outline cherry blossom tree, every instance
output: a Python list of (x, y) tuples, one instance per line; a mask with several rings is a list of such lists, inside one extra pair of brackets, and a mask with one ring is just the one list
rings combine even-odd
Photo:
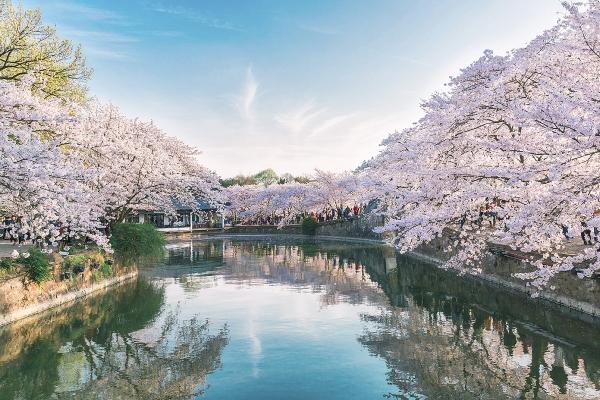
[[(381, 229), (400, 250), (407, 251), (441, 236), (450, 230), (459, 232), (450, 249), (454, 255), (445, 266), (472, 272), (479, 272), (477, 262), (490, 241), (505, 244), (527, 253), (541, 254), (542, 258), (531, 258), (535, 271), (518, 275), (539, 287), (546, 285), (555, 274), (571, 269), (576, 265), (585, 265), (580, 276), (589, 276), (600, 267), (596, 248), (586, 248), (574, 256), (564, 256), (563, 226), (567, 226), (571, 235), (600, 226), (595, 215), (600, 208), (598, 147), (600, 138), (599, 112), (600, 34), (600, 2), (593, 0), (585, 6), (566, 5), (567, 15), (554, 27), (544, 32), (525, 47), (497, 57), (490, 50), (450, 81), (448, 93), (436, 93), (422, 105), (426, 115), (412, 127), (392, 135), (384, 142), (382, 152), (361, 169), (362, 173), (378, 179), (369, 189), (373, 197), (381, 199), (380, 212), (387, 217), (387, 224)], [(480, 212), (498, 217), (495, 225), (489, 227), (463, 221), (478, 220)]]
[(93, 199), (84, 182), (89, 176), (80, 158), (68, 156), (64, 149), (66, 145), (62, 140), (48, 133), (60, 126), (72, 125), (72, 118), (66, 110), (54, 101), (39, 99), (31, 94), (27, 81), (19, 85), (0, 81), (0, 209), (6, 214), (19, 217), (19, 224), (12, 234), (28, 234), (33, 238), (46, 238), (52, 241), (61, 239), (66, 235), (94, 237), (102, 245), (105, 241), (99, 233), (101, 210)]
[(319, 212), (330, 209), (336, 209), (355, 204), (361, 204), (365, 198), (365, 193), (370, 193), (363, 188), (368, 187), (364, 182), (365, 178), (352, 172), (336, 173), (317, 170), (307, 183), (289, 182), (291, 183), (264, 185), (236, 185), (226, 188), (226, 194), (230, 204), (228, 208), (231, 215), (245, 220), (251, 220), (262, 217), (277, 216), (280, 227), (295, 220), (297, 216), (304, 213)]
[(115, 106), (92, 102), (84, 106), (60, 103), (56, 100), (39, 98), (31, 93), (30, 85), (26, 80), (20, 83), (0, 82), (0, 209), (5, 215), (14, 216), (19, 220), (12, 233), (54, 241), (70, 236), (91, 238), (101, 245), (106, 245), (106, 225), (122, 222), (129, 216), (141, 210), (173, 211), (174, 202), (196, 209), (198, 196), (217, 207), (223, 202), (216, 174), (199, 165), (197, 159), (198, 151), (165, 134), (152, 123), (126, 118)]
[(152, 123), (125, 118), (115, 106), (93, 102), (80, 110), (78, 122), (65, 136), (74, 138), (72, 150), (83, 157), (88, 168), (94, 171), (93, 179), (88, 182), (105, 212), (105, 217), (112, 223), (123, 222), (128, 216), (143, 210), (161, 210), (166, 212), (173, 211), (174, 202), (197, 209), (197, 198), (201, 197), (216, 207), (221, 206), (220, 186), (216, 174), (200, 165), (196, 158), (199, 153), (195, 148), (186, 145), (178, 139), (168, 136)]

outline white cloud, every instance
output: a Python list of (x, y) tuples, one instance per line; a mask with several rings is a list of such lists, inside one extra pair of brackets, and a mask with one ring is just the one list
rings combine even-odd
[(240, 95), (236, 97), (235, 103), (236, 107), (239, 111), (241, 116), (246, 119), (250, 120), (254, 118), (253, 106), (258, 92), (259, 84), (254, 75), (250, 65), (246, 70), (246, 76), (244, 86)]
[(93, 41), (116, 43), (130, 43), (139, 42), (139, 39), (134, 37), (120, 34), (112, 32), (100, 31), (81, 30), (75, 29), (68, 29), (61, 32), (68, 36), (76, 38), (81, 38)]
[(294, 133), (299, 133), (319, 116), (323, 114), (326, 110), (325, 108), (315, 106), (314, 100), (310, 100), (294, 110), (275, 116), (275, 121), (277, 122)]
[(112, 50), (108, 50), (94, 47), (86, 46), (84, 50), (85, 50), (86, 54), (97, 57), (98, 58), (110, 60), (126, 60), (130, 58), (128, 55), (122, 52)]
[(114, 22), (123, 22), (124, 18), (120, 15), (112, 11), (83, 5), (65, 2), (55, 3), (56, 8), (60, 9), (69, 13), (76, 14), (80, 17), (85, 19), (97, 21)]
[(176, 16), (179, 16), (199, 23), (207, 27), (215, 29), (237, 31), (241, 32), (244, 31), (242, 28), (228, 21), (201, 13), (191, 9), (180, 6), (165, 5), (160, 3), (151, 5), (148, 8), (153, 11), (160, 13)]
[(311, 136), (316, 136), (356, 116), (356, 113), (349, 113), (335, 116), (327, 119), (321, 122), (321, 124), (314, 128)]

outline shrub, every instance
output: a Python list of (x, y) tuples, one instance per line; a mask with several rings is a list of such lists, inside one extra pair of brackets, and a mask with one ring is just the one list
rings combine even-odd
[(152, 259), (162, 257), (164, 253), (165, 240), (162, 234), (157, 231), (155, 227), (149, 224), (134, 224), (125, 223), (115, 225), (112, 230), (112, 234), (110, 238), (110, 243), (117, 257), (123, 262), (127, 263), (141, 258)]
[(51, 274), (49, 266), (49, 262), (46, 256), (38, 249), (31, 249), (29, 252), (29, 257), (25, 258), (21, 256), (17, 262), (23, 265), (28, 276), (33, 282), (40, 283), (49, 278)]
[(77, 254), (79, 255), (70, 255), (65, 257), (65, 266), (71, 268), (78, 267), (82, 267), (84, 266), (87, 259), (87, 256), (82, 254)]
[(14, 266), (14, 262), (12, 259), (8, 258), (5, 258), (0, 260), (0, 269), (10, 269)]
[(99, 272), (102, 276), (107, 277), (111, 275), (112, 275), (112, 271), (110, 263), (104, 262), (100, 265)]
[(301, 229), (302, 227), (302, 233), (306, 235), (315, 235), (316, 233), (316, 228), (318, 227), (318, 223), (315, 218), (311, 217), (310, 217), (303, 219)]

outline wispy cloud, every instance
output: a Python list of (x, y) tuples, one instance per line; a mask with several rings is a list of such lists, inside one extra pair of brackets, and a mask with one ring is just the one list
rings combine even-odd
[(90, 55), (94, 56), (98, 58), (110, 60), (126, 60), (130, 58), (126, 53), (113, 50), (108, 50), (91, 46), (85, 46), (85, 52)]
[(253, 106), (258, 93), (259, 83), (255, 78), (251, 65), (246, 70), (246, 75), (244, 84), (240, 95), (236, 96), (235, 101), (235, 106), (239, 111), (241, 116), (246, 119), (253, 119), (254, 116), (253, 111)]
[(125, 19), (120, 15), (110, 10), (93, 7), (67, 2), (59, 2), (54, 5), (57, 9), (59, 9), (68, 13), (77, 14), (81, 18), (89, 20), (111, 22), (124, 22)]
[(168, 30), (155, 30), (146, 32), (148, 34), (152, 35), (152, 36), (169, 38), (182, 37), (184, 36), (184, 33), (180, 31)]
[(210, 28), (223, 30), (240, 31), (244, 31), (242, 28), (228, 21), (205, 14), (192, 9), (180, 6), (176, 6), (160, 4), (151, 4), (148, 8), (156, 12), (176, 16), (178, 16), (192, 20)]
[(326, 109), (321, 107), (317, 107), (314, 103), (314, 100), (310, 100), (299, 107), (286, 113), (280, 114), (275, 117), (275, 121), (295, 133), (299, 133), (300, 132), (311, 123), (320, 115), (324, 113)]
[(356, 116), (356, 113), (349, 113), (347, 114), (334, 116), (323, 121), (317, 126), (313, 130), (311, 136), (315, 136), (319, 135), (340, 124)]
[(100, 31), (81, 30), (75, 29), (67, 29), (62, 32), (67, 36), (73, 37), (79, 39), (84, 39), (101, 42), (110, 43), (130, 43), (139, 42), (138, 38), (112, 32)]

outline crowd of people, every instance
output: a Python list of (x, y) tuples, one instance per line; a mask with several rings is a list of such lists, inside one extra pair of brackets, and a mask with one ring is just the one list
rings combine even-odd
[(0, 237), (4, 240), (8, 240), (14, 245), (21, 245), (26, 242), (30, 240), (29, 234), (24, 233), (21, 229), (21, 223), (18, 218), (13, 216), (0, 220)]
[(460, 220), (460, 225), (462, 229), (467, 221), (473, 222), (477, 223), (480, 227), (484, 225), (484, 220), (488, 222), (490, 227), (495, 227), (498, 219), (502, 219), (498, 213), (498, 209), (502, 207), (502, 200), (496, 197), (492, 199), (486, 197), (484, 202), (477, 207), (478, 213), (476, 218), (469, 217), (470, 212), (464, 212)]
[[(354, 204), (352, 207), (348, 206), (345, 207), (341, 206), (337, 208), (333, 207), (325, 208), (320, 211), (303, 212), (288, 220), (293, 224), (300, 224), (305, 218), (312, 218), (318, 222), (322, 223), (331, 221), (350, 220), (357, 218), (365, 212), (367, 205)], [(226, 220), (226, 224), (257, 225), (278, 225), (288, 216), (284, 215), (262, 215), (252, 218), (241, 218), (233, 217)]]
[[(461, 230), (467, 222), (476, 223), (479, 227), (483, 227), (486, 221), (488, 223), (490, 228), (495, 227), (498, 220), (502, 220), (507, 217), (499, 215), (498, 210), (502, 208), (503, 202), (504, 201), (496, 197), (492, 199), (486, 197), (484, 202), (481, 203), (477, 208), (479, 214), (474, 215), (469, 212), (464, 212), (459, 222)], [(591, 228), (586, 221), (581, 221), (580, 237), (584, 245), (592, 245), (600, 242), (600, 229), (596, 227)], [(565, 239), (570, 240), (574, 238), (570, 235), (569, 227), (562, 223), (562, 232)], [(595, 215), (600, 217), (600, 210)]]

